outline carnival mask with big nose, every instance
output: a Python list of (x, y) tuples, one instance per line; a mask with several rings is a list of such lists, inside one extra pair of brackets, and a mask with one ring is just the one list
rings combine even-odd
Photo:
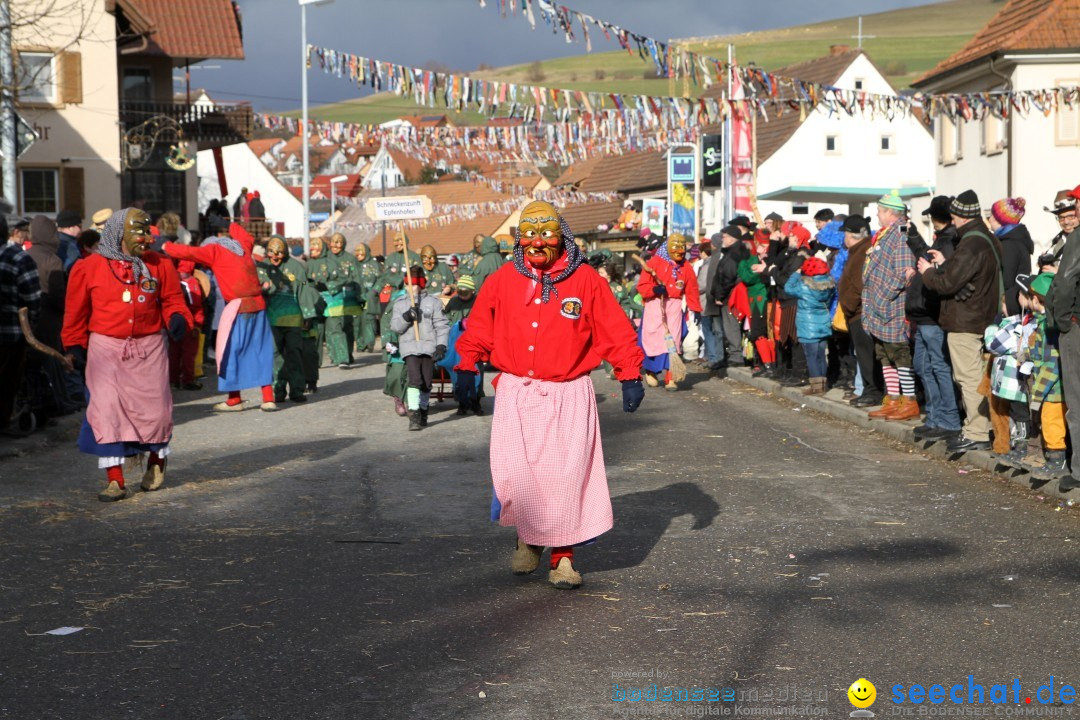
[(266, 245), (267, 257), (271, 265), (279, 268), (285, 260), (288, 253), (286, 243), (281, 238), (275, 237), (269, 240)]
[(437, 261), (437, 254), (435, 248), (430, 245), (426, 245), (421, 249), (420, 254), (422, 264), (424, 269), (431, 272), (436, 267)]
[(316, 259), (320, 258), (324, 250), (324, 244), (320, 237), (310, 240), (310, 259)]
[(686, 251), (686, 244), (685, 239), (682, 235), (674, 234), (669, 237), (666, 245), (668, 254), (674, 262), (681, 262), (685, 259)]
[(141, 209), (132, 208), (127, 210), (124, 219), (122, 242), (125, 253), (134, 257), (141, 258), (152, 241), (150, 230), (150, 216)]
[(357, 261), (363, 263), (367, 258), (367, 248), (364, 244), (360, 244), (355, 247), (354, 253)]
[(563, 242), (558, 214), (553, 206), (545, 202), (532, 202), (526, 206), (522, 212), (518, 225), (521, 245), (523, 246), (525, 259), (537, 270), (542, 272), (551, 268), (563, 253)]
[(335, 233), (330, 240), (330, 250), (335, 256), (340, 254), (345, 250), (346, 238), (340, 233)]

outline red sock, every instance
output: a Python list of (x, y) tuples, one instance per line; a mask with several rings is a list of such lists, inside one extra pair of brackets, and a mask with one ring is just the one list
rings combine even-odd
[(556, 569), (560, 560), (564, 557), (569, 558), (572, 563), (573, 557), (573, 547), (558, 547), (556, 548), (552, 548), (550, 562), (551, 569)]
[(160, 466), (163, 470), (165, 467), (166, 461), (164, 457), (159, 457), (156, 452), (150, 452), (148, 460), (148, 465), (155, 465)]
[(106, 468), (107, 478), (108, 481), (113, 481), (117, 482), (120, 488), (124, 488), (125, 486), (122, 463), (121, 465), (117, 465)]
[(754, 341), (754, 345), (758, 353), (759, 360), (763, 363), (770, 364), (776, 361), (776, 356), (774, 343), (766, 338), (760, 338)]
[(262, 395), (262, 402), (269, 403), (274, 402), (274, 396), (273, 387), (270, 385), (265, 385), (261, 387)]
[(665, 384), (667, 384), (672, 382), (672, 375), (669, 369), (665, 374)]
[(228, 398), (226, 402), (228, 405), (233, 406), (240, 404), (242, 402), (241, 393), (238, 391), (230, 391), (228, 394)]

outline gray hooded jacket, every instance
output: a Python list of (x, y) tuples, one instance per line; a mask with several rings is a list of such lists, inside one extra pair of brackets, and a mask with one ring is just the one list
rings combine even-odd
[(420, 315), (418, 322), (420, 340), (418, 342), (411, 323), (407, 323), (402, 316), (410, 307), (408, 292), (402, 295), (394, 303), (391, 318), (391, 328), (399, 337), (398, 344), (402, 358), (414, 355), (433, 355), (437, 345), (448, 345), (449, 323), (444, 313), (442, 302), (423, 291), (418, 291)]

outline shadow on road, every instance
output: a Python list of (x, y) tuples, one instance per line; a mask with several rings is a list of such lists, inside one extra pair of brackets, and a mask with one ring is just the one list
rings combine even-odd
[(317, 462), (327, 459), (347, 450), (360, 440), (360, 438), (335, 437), (331, 439), (306, 441), (295, 443), (282, 443), (196, 462), (190, 466), (179, 468), (175, 475), (170, 475), (170, 483), (173, 487), (193, 482), (237, 478), (257, 473), (285, 461), (305, 460), (309, 462)]

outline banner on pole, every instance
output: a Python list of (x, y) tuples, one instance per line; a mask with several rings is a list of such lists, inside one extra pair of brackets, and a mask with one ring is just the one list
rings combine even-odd
[(662, 236), (664, 233), (664, 224), (666, 217), (665, 201), (660, 199), (644, 199), (642, 206), (642, 221), (643, 227), (647, 228), (651, 233)]

